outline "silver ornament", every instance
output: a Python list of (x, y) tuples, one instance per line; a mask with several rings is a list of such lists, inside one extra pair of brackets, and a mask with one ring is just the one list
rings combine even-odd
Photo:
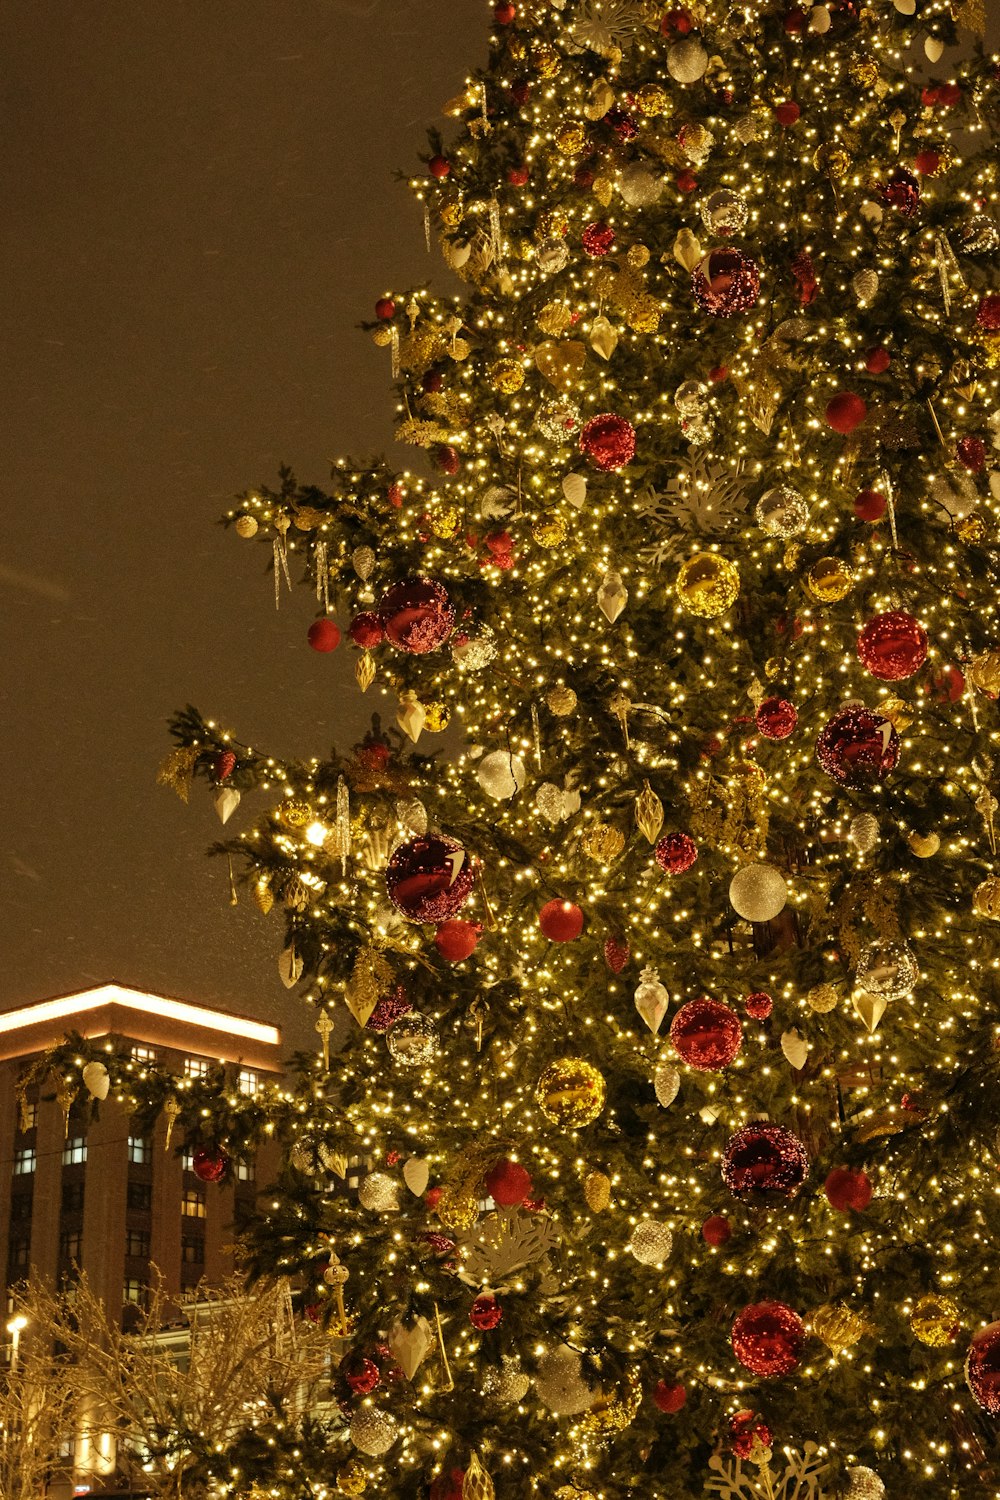
[(655, 175), (644, 166), (638, 163), (634, 163), (624, 169), (618, 183), (618, 191), (623, 200), (631, 208), (641, 208), (652, 205), (661, 197), (665, 186), (665, 179)]
[(785, 539), (800, 533), (806, 526), (809, 514), (808, 505), (799, 491), (790, 485), (783, 483), (768, 490), (758, 502), (755, 513), (757, 524), (769, 535)]
[(497, 653), (493, 631), (490, 627), (484, 625), (478, 635), (470, 637), (466, 642), (452, 646), (452, 656), (457, 666), (463, 671), (480, 671), (493, 660)]
[(851, 842), (863, 853), (869, 852), (876, 847), (879, 841), (879, 826), (877, 818), (871, 814), (865, 813), (857, 816), (850, 822), (849, 835)]
[(363, 1406), (353, 1414), (350, 1424), (350, 1435), (352, 1443), (361, 1452), (373, 1457), (380, 1457), (389, 1451), (399, 1436), (398, 1425), (391, 1414), (375, 1406)]
[(692, 84), (702, 78), (707, 70), (709, 59), (707, 51), (697, 38), (689, 36), (676, 41), (669, 47), (667, 55), (667, 69), (671, 77), (681, 84)]
[(976, 214), (969, 217), (960, 228), (957, 236), (960, 249), (968, 255), (991, 253), (1000, 248), (1000, 228), (992, 217), (984, 214)]
[(669, 1107), (677, 1097), (681, 1082), (681, 1076), (678, 1070), (668, 1060), (664, 1059), (658, 1065), (655, 1071), (653, 1081), (657, 1100), (661, 1107)]
[(362, 1207), (372, 1212), (385, 1213), (399, 1211), (399, 1185), (393, 1177), (384, 1172), (372, 1172), (362, 1179), (358, 1189), (358, 1200)]
[(554, 443), (564, 444), (570, 442), (580, 427), (580, 412), (578, 407), (573, 403), (563, 399), (556, 399), (542, 403), (536, 412), (535, 425), (545, 438)]
[(487, 1371), (483, 1383), (483, 1394), (501, 1404), (513, 1404), (521, 1401), (526, 1394), (531, 1384), (530, 1379), (523, 1371), (517, 1359), (510, 1356), (503, 1356), (500, 1368), (492, 1368)]
[(546, 1351), (541, 1357), (535, 1377), (535, 1391), (542, 1404), (555, 1415), (562, 1416), (576, 1415), (589, 1409), (598, 1395), (583, 1380), (580, 1354), (568, 1345), (563, 1344)]
[(904, 942), (897, 943), (878, 941), (868, 946), (862, 953), (858, 962), (856, 977), (858, 985), (871, 994), (890, 1000), (902, 999), (912, 992), (919, 980), (919, 967), (912, 949)]
[(727, 236), (741, 231), (748, 221), (748, 206), (746, 200), (740, 194), (728, 189), (719, 189), (712, 193), (701, 203), (700, 210), (702, 220), (705, 226), (710, 232)]
[(422, 1067), (431, 1061), (438, 1052), (438, 1035), (434, 1024), (424, 1016), (412, 1012), (398, 1019), (386, 1034), (387, 1047), (394, 1060), (403, 1067)]
[(859, 305), (866, 306), (872, 302), (877, 294), (879, 287), (879, 277), (877, 272), (869, 268), (857, 272), (852, 278), (852, 289)]
[(854, 1466), (847, 1469), (848, 1488), (844, 1493), (844, 1500), (884, 1500), (886, 1493), (885, 1486), (877, 1474), (872, 1469), (862, 1466)]
[(483, 756), (476, 769), (477, 781), (487, 795), (499, 801), (507, 801), (524, 787), (527, 775), (524, 763), (519, 757), (506, 750), (498, 750)]
[(673, 1241), (673, 1234), (668, 1226), (659, 1221), (646, 1219), (637, 1224), (633, 1230), (626, 1248), (640, 1264), (651, 1266), (661, 1266), (669, 1256)]

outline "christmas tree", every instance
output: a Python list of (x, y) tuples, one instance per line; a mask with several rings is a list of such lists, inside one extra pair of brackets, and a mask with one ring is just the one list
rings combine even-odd
[(228, 519), (269, 549), (279, 593), (300, 572), (318, 599), (309, 644), (355, 651), (358, 689), (391, 688), (398, 723), (311, 764), (283, 763), (188, 709), (161, 777), (183, 793), (204, 778), (224, 821), (254, 792), (258, 821), (219, 847), (263, 910), (283, 914), (282, 977), (316, 1007), (323, 1049), (295, 1087), (254, 1098), (121, 1065), (114, 1085), (147, 1113), (168, 1099), (209, 1175), (274, 1131), (287, 1145), (287, 1168), (247, 1232), (254, 1273), (297, 1277), (309, 1313), (329, 1326), (345, 1423), (320, 1464), (285, 1442), (279, 1464), (218, 1462), (222, 1490), (285, 1495), (649, 1497), (1000, 1496), (995, 1421), (1000, 1412), (998, 984), (1000, 895), (995, 833), (1000, 645), (997, 554), (1000, 331), (996, 153), (1000, 71), (983, 53), (977, 0), (836, 0), (807, 9), (778, 0), (665, 9), (651, 0), (498, 0), (488, 64), (449, 105), (412, 187), (464, 295), (385, 294), (369, 329), (392, 367), (400, 441), (425, 450), (414, 474), (378, 462), (338, 465), (327, 489), (282, 482), (243, 496)]

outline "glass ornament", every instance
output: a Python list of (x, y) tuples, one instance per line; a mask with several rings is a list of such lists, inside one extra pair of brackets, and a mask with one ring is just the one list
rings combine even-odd
[(639, 984), (634, 993), (635, 1008), (647, 1026), (655, 1036), (658, 1032), (669, 1007), (669, 999), (667, 991), (660, 981), (658, 971), (653, 967), (647, 967), (642, 970)]
[(698, 306), (712, 317), (728, 318), (752, 308), (757, 302), (760, 289), (760, 272), (751, 257), (734, 246), (709, 251), (696, 268), (692, 276), (692, 289)]
[(682, 84), (693, 84), (703, 77), (709, 65), (709, 55), (702, 43), (696, 37), (686, 36), (672, 43), (667, 51), (667, 71), (674, 80)]
[(739, 1016), (727, 1005), (706, 997), (687, 1002), (676, 1014), (670, 1028), (670, 1037), (677, 1052), (688, 1065), (699, 1071), (719, 1071), (728, 1066), (739, 1053), (742, 1043), (742, 1026)]
[(799, 1191), (810, 1171), (810, 1159), (804, 1144), (792, 1131), (769, 1121), (752, 1121), (735, 1132), (730, 1138), (724, 1150), (721, 1167), (723, 1180), (736, 1197), (749, 1200), (765, 1201), (768, 1194), (791, 1198)]
[(653, 1080), (657, 1101), (661, 1107), (667, 1108), (672, 1104), (678, 1095), (681, 1083), (681, 1076), (679, 1071), (668, 1059), (664, 1059), (659, 1062), (655, 1071)]
[(806, 579), (806, 586), (812, 598), (822, 603), (836, 603), (847, 596), (854, 584), (854, 576), (851, 570), (841, 559), (833, 557), (825, 557), (817, 560), (811, 567)]
[(928, 1294), (919, 1299), (910, 1317), (911, 1330), (918, 1340), (929, 1347), (940, 1348), (946, 1347), (954, 1341), (960, 1326), (960, 1315), (958, 1305), (949, 1297), (936, 1294)]
[(738, 193), (729, 189), (721, 188), (710, 194), (702, 203), (700, 207), (701, 218), (706, 228), (712, 233), (727, 236), (739, 232), (745, 227), (748, 217), (748, 206), (745, 198)]
[(673, 1240), (673, 1233), (665, 1223), (651, 1219), (641, 1220), (634, 1228), (625, 1249), (641, 1264), (651, 1266), (662, 1266), (668, 1257), (672, 1248)]
[(734, 1353), (741, 1364), (754, 1375), (763, 1378), (777, 1377), (789, 1374), (798, 1366), (805, 1341), (805, 1330), (801, 1318), (788, 1305), (775, 1301), (766, 1301), (746, 1307), (739, 1313), (732, 1326), (731, 1340)]
[(636, 444), (635, 429), (629, 421), (619, 416), (605, 413), (591, 418), (584, 426), (581, 432), (579, 445), (581, 450), (600, 469), (606, 471), (616, 471), (626, 466), (634, 456)]
[(394, 1060), (400, 1065), (406, 1067), (423, 1067), (437, 1055), (439, 1045), (438, 1034), (433, 1022), (423, 1015), (411, 1012), (399, 1019), (386, 1035), (387, 1047)]
[(738, 569), (731, 561), (715, 552), (700, 552), (688, 559), (681, 568), (676, 581), (676, 592), (684, 608), (693, 615), (704, 618), (715, 618), (725, 613), (737, 599), (740, 589), (740, 579)]
[(565, 399), (553, 399), (543, 403), (538, 409), (535, 416), (535, 425), (545, 438), (554, 443), (569, 443), (579, 429), (580, 423), (580, 410), (575, 404)]
[(827, 723), (817, 738), (816, 755), (822, 769), (841, 785), (856, 789), (873, 786), (885, 779), (898, 763), (900, 744), (895, 727), (884, 715), (857, 704), (850, 704), (837, 711)]
[(927, 658), (928, 638), (925, 630), (913, 616), (902, 610), (895, 610), (877, 615), (865, 626), (858, 637), (857, 648), (859, 658), (868, 672), (879, 680), (890, 681), (902, 680), (914, 676)]
[(861, 954), (857, 968), (857, 983), (869, 993), (890, 1000), (902, 999), (912, 992), (919, 980), (919, 967), (913, 951), (906, 943), (878, 941), (869, 945)]
[(445, 643), (453, 631), (456, 615), (444, 585), (433, 579), (418, 576), (406, 579), (388, 588), (379, 603), (378, 617), (387, 638), (400, 649), (409, 654), (425, 654), (435, 650)]
[(445, 835), (427, 834), (402, 843), (389, 858), (386, 870), (386, 891), (394, 906), (412, 922), (439, 923), (456, 916), (473, 888), (475, 876), (473, 863), (460, 843)]
[(507, 750), (497, 750), (483, 756), (476, 767), (476, 778), (482, 789), (491, 797), (499, 801), (506, 801), (515, 796), (525, 785), (527, 774), (523, 759)]
[(788, 892), (785, 879), (775, 867), (769, 864), (763, 863), (742, 868), (736, 873), (729, 885), (729, 900), (738, 915), (748, 921), (761, 923), (769, 921), (779, 915), (786, 905)]
[(886, 1492), (885, 1486), (875, 1471), (865, 1466), (852, 1466), (847, 1469), (848, 1488), (844, 1493), (843, 1500), (885, 1500)]
[(539, 1360), (534, 1379), (535, 1392), (543, 1405), (556, 1416), (572, 1416), (587, 1410), (593, 1405), (598, 1393), (587, 1385), (582, 1374), (582, 1361), (580, 1353), (568, 1345), (562, 1344), (546, 1351)]
[(993, 1322), (975, 1335), (971, 1343), (965, 1363), (966, 1380), (977, 1404), (990, 1416), (1000, 1416), (1000, 1322)]
[(698, 856), (697, 846), (692, 838), (685, 833), (673, 832), (662, 837), (655, 845), (654, 854), (657, 863), (664, 872), (672, 874), (682, 873), (692, 867)]
[(759, 527), (768, 535), (783, 539), (794, 537), (804, 530), (808, 522), (809, 508), (802, 494), (791, 485), (782, 483), (766, 491), (756, 505), (755, 518)]
[(792, 703), (779, 697), (773, 697), (762, 701), (756, 711), (755, 722), (758, 731), (766, 738), (773, 741), (782, 741), (794, 732), (798, 721), (797, 711)]
[(551, 1063), (540, 1076), (535, 1092), (535, 1099), (545, 1117), (553, 1123), (569, 1128), (576, 1128), (592, 1123), (603, 1110), (606, 1100), (606, 1085), (603, 1076), (592, 1064), (580, 1058), (564, 1058)]
[(992, 875), (979, 884), (974, 891), (972, 901), (972, 910), (976, 915), (1000, 921), (1000, 879)]
[(879, 841), (879, 826), (877, 818), (873, 814), (865, 813), (857, 816), (852, 820), (849, 829), (849, 836), (851, 841), (860, 852), (867, 853), (874, 849)]

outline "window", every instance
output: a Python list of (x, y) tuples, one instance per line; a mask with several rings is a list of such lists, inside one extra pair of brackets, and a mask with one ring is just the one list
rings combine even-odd
[(181, 1244), (182, 1256), (182, 1263), (189, 1265), (202, 1265), (204, 1261), (204, 1239), (200, 1236), (182, 1236)]
[(126, 1303), (141, 1307), (145, 1305), (147, 1288), (144, 1282), (139, 1278), (127, 1278), (124, 1283), (124, 1299)]
[(146, 1231), (142, 1230), (128, 1229), (126, 1235), (126, 1255), (134, 1257), (148, 1259), (150, 1248), (150, 1234)]
[(193, 1171), (194, 1158), (192, 1150), (187, 1148), (183, 1151), (182, 1158), (183, 1171)]
[(30, 1238), (26, 1235), (11, 1236), (9, 1245), (8, 1264), (8, 1271), (27, 1271), (30, 1263)]
[(19, 1124), (19, 1128), (22, 1132), (26, 1132), (37, 1127), (37, 1117), (38, 1107), (37, 1102), (25, 1102), (21, 1108)]
[(23, 1193), (12, 1194), (11, 1201), (10, 1218), (12, 1223), (23, 1223), (31, 1220), (33, 1205), (33, 1196), (31, 1192)]
[(156, 1053), (154, 1049), (150, 1047), (142, 1045), (134, 1045), (131, 1050), (131, 1054), (134, 1060), (142, 1062), (147, 1062), (154, 1061), (156, 1057)]
[(62, 1162), (63, 1166), (84, 1164), (87, 1159), (87, 1144), (84, 1137), (72, 1137), (66, 1141), (62, 1154)]
[(82, 1181), (63, 1183), (61, 1195), (61, 1209), (64, 1214), (80, 1212), (84, 1203), (84, 1185)]
[(252, 1095), (258, 1092), (260, 1085), (260, 1074), (255, 1070), (243, 1068), (239, 1071), (237, 1080), (239, 1091), (246, 1095)]
[(61, 1232), (59, 1240), (59, 1255), (62, 1260), (78, 1260), (81, 1254), (82, 1246), (82, 1232), (78, 1230), (69, 1230)]
[(134, 1137), (130, 1136), (128, 1140), (128, 1159), (130, 1163), (146, 1165), (152, 1161), (152, 1143), (148, 1137)]
[(206, 1218), (206, 1202), (204, 1193), (194, 1188), (184, 1191), (182, 1203), (182, 1213), (186, 1216), (198, 1218)]
[(68, 1437), (62, 1441), (59, 1450), (59, 1457), (66, 1460), (74, 1460), (76, 1452), (76, 1439), (73, 1437)]
[(13, 1175), (26, 1175), (35, 1173), (37, 1160), (35, 1147), (16, 1149), (14, 1156)]
[(241, 1182), (254, 1183), (256, 1179), (255, 1164), (253, 1161), (239, 1161), (237, 1164), (237, 1180)]
[(129, 1183), (127, 1189), (127, 1203), (128, 1209), (138, 1212), (149, 1213), (152, 1207), (152, 1185), (145, 1183)]
[(184, 1062), (184, 1075), (192, 1079), (203, 1078), (207, 1076), (209, 1069), (209, 1060), (202, 1058), (185, 1057)]

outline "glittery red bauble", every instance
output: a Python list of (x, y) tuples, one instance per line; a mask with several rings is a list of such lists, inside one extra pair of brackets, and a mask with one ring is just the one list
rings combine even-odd
[(917, 178), (904, 168), (897, 168), (883, 190), (883, 196), (886, 202), (896, 209), (905, 217), (911, 217), (917, 210), (920, 200), (920, 184)]
[(445, 835), (426, 834), (412, 839), (398, 847), (390, 858), (386, 871), (386, 891), (394, 905), (413, 922), (440, 923), (456, 916), (473, 888), (475, 875), (473, 862), (457, 841)]
[(685, 1387), (680, 1384), (673, 1384), (665, 1380), (660, 1380), (655, 1386), (652, 1394), (654, 1403), (660, 1411), (671, 1414), (680, 1411), (686, 1403), (687, 1395)]
[(460, 919), (444, 922), (435, 933), (434, 943), (439, 953), (446, 961), (454, 963), (461, 962), (470, 957), (477, 947), (481, 930), (478, 924)]
[(859, 519), (873, 523), (879, 521), (884, 514), (887, 507), (886, 498), (880, 493), (871, 489), (866, 489), (859, 492), (854, 501), (854, 510)]
[(673, 832), (662, 837), (655, 846), (654, 855), (657, 863), (664, 872), (672, 874), (682, 873), (690, 869), (697, 860), (698, 852), (695, 842), (687, 833)]
[(722, 1215), (716, 1215), (708, 1218), (702, 1224), (701, 1231), (702, 1237), (708, 1245), (717, 1247), (728, 1242), (732, 1234), (731, 1226), (728, 1219)]
[(432, 1482), (429, 1489), (429, 1500), (463, 1500), (465, 1472), (457, 1467), (436, 1477)]
[(223, 1180), (229, 1170), (230, 1159), (225, 1152), (217, 1148), (199, 1148), (193, 1152), (192, 1169), (198, 1179), (206, 1183), (217, 1183)]
[(437, 649), (447, 641), (455, 625), (455, 611), (442, 584), (427, 577), (411, 577), (392, 586), (385, 592), (379, 605), (378, 616), (387, 638), (400, 649), (410, 654), (425, 654)]
[(1000, 1416), (1000, 1322), (994, 1322), (975, 1335), (970, 1346), (966, 1361), (965, 1372), (969, 1388), (979, 1406), (991, 1416)]
[(801, 107), (794, 101), (786, 101), (774, 106), (774, 115), (779, 124), (788, 127), (794, 125), (798, 120), (801, 114)]
[(776, 697), (772, 697), (763, 701), (758, 708), (755, 717), (755, 724), (760, 733), (770, 740), (779, 741), (788, 737), (796, 728), (798, 716), (795, 707), (789, 701)]
[(989, 332), (995, 332), (1000, 331), (1000, 293), (990, 293), (981, 297), (977, 310), (976, 319), (977, 326)]
[(579, 441), (580, 450), (599, 468), (608, 472), (624, 468), (635, 455), (635, 431), (631, 423), (619, 416), (612, 414), (601, 414), (590, 419), (583, 427)]
[(381, 1381), (380, 1371), (373, 1361), (366, 1358), (352, 1360), (349, 1368), (344, 1369), (344, 1377), (348, 1385), (354, 1394), (363, 1396), (371, 1394), (379, 1385)]
[(891, 356), (888, 350), (883, 346), (875, 346), (867, 351), (864, 357), (864, 364), (867, 372), (873, 374), (880, 374), (889, 369), (891, 362)]
[(437, 444), (429, 451), (432, 461), (439, 472), (452, 476), (457, 474), (461, 466), (461, 460), (457, 449), (449, 444)]
[(509, 25), (514, 21), (516, 14), (516, 7), (511, 3), (505, 3), (505, 0), (500, 0), (494, 7), (493, 15), (497, 24), (502, 25)]
[(867, 415), (867, 407), (865, 401), (859, 396), (850, 392), (841, 392), (832, 398), (826, 406), (825, 417), (827, 425), (835, 431), (843, 435), (849, 434), (864, 421)]
[(899, 758), (900, 743), (895, 728), (885, 717), (860, 705), (850, 705), (840, 710), (829, 720), (817, 739), (816, 756), (822, 769), (841, 785), (857, 789), (872, 786), (882, 781), (895, 767)]
[(697, 266), (692, 276), (692, 287), (697, 304), (713, 317), (728, 318), (754, 307), (760, 291), (760, 275), (755, 262), (744, 252), (731, 245), (710, 251)]
[(428, 163), (428, 169), (435, 178), (442, 180), (448, 176), (451, 171), (451, 163), (442, 155), (439, 154), (432, 157)]
[(378, 1034), (384, 1034), (389, 1031), (394, 1023), (412, 1009), (412, 1003), (407, 996), (403, 987), (399, 984), (389, 994), (379, 999), (365, 1024), (365, 1029)]
[(348, 628), (348, 632), (354, 644), (365, 650), (374, 649), (383, 639), (385, 633), (379, 615), (372, 611), (362, 611), (354, 616)]
[(805, 1146), (791, 1131), (770, 1121), (753, 1121), (733, 1133), (724, 1150), (721, 1169), (723, 1180), (735, 1196), (751, 1200), (766, 1201), (762, 1196), (770, 1193), (792, 1198), (809, 1174), (810, 1162)]
[(666, 35), (671, 34), (688, 35), (693, 27), (693, 18), (688, 10), (681, 8), (676, 8), (667, 12), (661, 20), (660, 26), (661, 34)]
[(576, 170), (574, 174), (574, 183), (578, 188), (586, 189), (592, 186), (595, 176), (594, 171), (589, 167), (585, 165), (581, 165)]
[(389, 487), (387, 491), (387, 497), (393, 508), (400, 508), (402, 505), (404, 493), (402, 485), (398, 482), (393, 482)]
[(599, 258), (608, 254), (614, 244), (615, 236), (614, 230), (604, 221), (596, 221), (586, 226), (582, 233), (581, 240), (582, 247), (586, 254), (594, 258)]
[(638, 133), (638, 127), (633, 117), (626, 111), (618, 107), (614, 107), (606, 113), (602, 122), (609, 127), (620, 141), (626, 142), (635, 138)]
[(934, 175), (940, 167), (941, 159), (939, 152), (932, 149), (926, 149), (916, 155), (914, 163), (916, 170), (922, 175)]
[(763, 1378), (787, 1375), (798, 1366), (805, 1339), (805, 1329), (799, 1316), (789, 1307), (781, 1302), (771, 1301), (748, 1306), (738, 1315), (733, 1324), (731, 1336), (733, 1350), (740, 1363), (753, 1374)]
[(325, 653), (333, 651), (339, 645), (341, 638), (341, 632), (335, 621), (327, 617), (323, 617), (313, 621), (309, 628), (307, 635), (308, 643), (315, 651)]
[(676, 185), (679, 191), (685, 193), (691, 193), (697, 190), (699, 185), (697, 176), (690, 169), (684, 169), (676, 176)]
[(533, 1185), (531, 1176), (524, 1166), (504, 1157), (494, 1165), (484, 1177), (484, 1183), (487, 1193), (491, 1196), (498, 1207), (513, 1207), (521, 1205), (531, 1194)]
[(684, 1061), (698, 1071), (718, 1071), (729, 1065), (739, 1052), (742, 1044), (742, 1025), (739, 1017), (731, 1008), (719, 1002), (706, 997), (685, 1003), (674, 1017), (670, 1030), (670, 1036), (675, 1048)]
[(762, 1418), (755, 1412), (748, 1410), (743, 1410), (734, 1414), (728, 1424), (728, 1435), (734, 1455), (741, 1459), (750, 1459), (755, 1450), (759, 1452), (772, 1446), (772, 1432)]
[(877, 615), (864, 627), (858, 638), (857, 649), (860, 660), (869, 673), (880, 680), (895, 681), (911, 677), (926, 660), (928, 645), (927, 634), (917, 620), (905, 611), (897, 610)]
[(224, 749), (218, 753), (215, 761), (214, 772), (216, 780), (220, 782), (227, 780), (237, 766), (237, 755), (230, 749)]
[(525, 166), (516, 166), (510, 168), (507, 173), (507, 180), (510, 185), (517, 186), (524, 186), (528, 183), (530, 174), (529, 169)]
[(503, 1312), (501, 1305), (496, 1298), (485, 1293), (475, 1299), (469, 1313), (469, 1320), (473, 1327), (482, 1332), (489, 1331), (497, 1327), (502, 1320)]
[(957, 444), (956, 449), (957, 457), (964, 467), (971, 472), (979, 472), (984, 468), (986, 459), (986, 448), (982, 440), (974, 436), (964, 436)]
[(959, 102), (962, 96), (962, 88), (956, 84), (946, 84), (937, 86), (928, 86), (922, 89), (921, 96), (921, 102), (927, 107), (937, 106), (943, 108), (951, 108)]
[(872, 1188), (866, 1172), (839, 1168), (835, 1168), (828, 1175), (824, 1184), (824, 1191), (831, 1206), (842, 1213), (851, 1210), (860, 1211), (868, 1207), (872, 1198)]
[(539, 913), (539, 925), (543, 934), (551, 941), (560, 942), (574, 941), (581, 935), (585, 918), (580, 907), (569, 901), (554, 899), (545, 904)]
[(630, 955), (630, 948), (627, 942), (620, 941), (614, 938), (609, 938), (604, 945), (604, 955), (606, 963), (613, 973), (620, 974), (628, 962)]
[(375, 305), (375, 312), (377, 317), (381, 320), (386, 321), (391, 319), (395, 315), (396, 305), (393, 299), (386, 297), (378, 300)]
[(756, 1020), (765, 1020), (771, 1015), (773, 1008), (773, 999), (767, 992), (754, 992), (747, 996), (745, 1003), (745, 1007), (748, 1014)]

